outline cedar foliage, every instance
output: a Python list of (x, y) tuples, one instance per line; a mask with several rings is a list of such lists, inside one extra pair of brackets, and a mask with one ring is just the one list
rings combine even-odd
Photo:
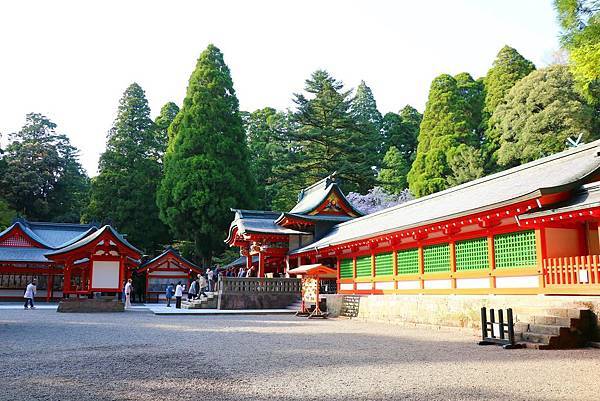
[(491, 128), (495, 137), (499, 138), (498, 163), (505, 168), (511, 167), (562, 151), (568, 137), (576, 137), (582, 132), (584, 142), (597, 138), (598, 134), (593, 131), (593, 110), (575, 89), (573, 77), (567, 66), (555, 65), (550, 67), (533, 72), (514, 86), (506, 97), (504, 103), (497, 108), (490, 120)]
[(485, 97), (483, 111), (483, 123), (485, 132), (484, 139), (484, 149), (487, 159), (487, 171), (498, 171), (498, 166), (496, 165), (495, 154), (499, 147), (499, 139), (496, 135), (496, 131), (492, 130), (489, 123), (489, 119), (499, 105), (502, 104), (503, 100), (513, 86), (520, 80), (535, 70), (535, 65), (530, 61), (526, 59), (512, 47), (504, 46), (498, 53), (492, 67), (488, 71), (484, 79), (485, 91)]
[(160, 154), (165, 145), (157, 138), (155, 125), (150, 116), (150, 110), (144, 91), (137, 83), (133, 83), (125, 91), (120, 100), (116, 119), (107, 136), (106, 151), (101, 155), (99, 163), (99, 175), (92, 180), (91, 199), (85, 217), (89, 220), (100, 220), (114, 225), (119, 231), (127, 234), (132, 243), (149, 253), (156, 251), (170, 239), (167, 227), (158, 219), (158, 211), (155, 200), (157, 187), (161, 176)]
[(317, 70), (305, 82), (305, 94), (295, 94), (296, 109), (292, 116), (290, 129), (286, 134), (293, 146), (288, 156), (290, 161), (284, 168), (283, 175), (296, 178), (297, 190), (312, 184), (337, 170), (344, 191), (356, 190), (363, 192), (373, 187), (375, 180), (374, 168), (379, 140), (378, 134), (358, 122), (353, 116), (351, 90), (345, 90), (342, 82), (338, 81), (325, 70)]
[(231, 218), (230, 208), (247, 208), (253, 205), (255, 184), (249, 172), (248, 150), (238, 103), (229, 69), (220, 50), (212, 44), (201, 54), (191, 75), (183, 105), (169, 129), (171, 140), (164, 158), (164, 174), (156, 200), (160, 210), (160, 217), (171, 229), (177, 238), (191, 241), (196, 251), (207, 262), (224, 248), (224, 241)]
[[(478, 148), (479, 144), (479, 136), (477, 130), (478, 120), (473, 109), (481, 95), (476, 93), (482, 89), (468, 74), (460, 74), (455, 78), (447, 74), (443, 74), (434, 79), (431, 85), (428, 101), (420, 128), (416, 158), (408, 175), (409, 188), (416, 197), (427, 195), (447, 188), (453, 184), (448, 181), (448, 177), (454, 174), (449, 162), (460, 151), (465, 151), (465, 147)], [(478, 178), (474, 176), (469, 179)]]

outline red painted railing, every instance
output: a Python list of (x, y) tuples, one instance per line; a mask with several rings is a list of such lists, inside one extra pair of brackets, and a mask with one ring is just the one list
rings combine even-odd
[(561, 288), (566, 287), (576, 289), (596, 288), (600, 286), (600, 255), (585, 255), (580, 256), (549, 258), (543, 260), (545, 286), (549, 288)]

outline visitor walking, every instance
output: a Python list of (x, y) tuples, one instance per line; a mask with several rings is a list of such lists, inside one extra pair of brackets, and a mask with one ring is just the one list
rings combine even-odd
[(214, 272), (209, 267), (207, 270), (208, 287), (208, 291), (211, 292), (213, 291), (214, 285)]
[(198, 283), (194, 280), (192, 280), (188, 291), (188, 300), (191, 300), (195, 298), (197, 293), (197, 289)]
[(126, 303), (126, 294), (125, 292), (126, 282), (124, 279), (122, 282), (122, 301), (124, 306)]
[(183, 294), (183, 285), (182, 287), (181, 281), (179, 281), (175, 289), (176, 307), (177, 309), (181, 309), (181, 302)]
[(174, 294), (174, 284), (172, 283), (167, 286), (165, 296), (166, 294), (167, 304), (166, 306), (169, 307), (171, 306), (171, 301)]
[(241, 267), (239, 270), (237, 277), (240, 278), (242, 278), (246, 276), (246, 271), (244, 267)]
[(206, 296), (205, 292), (208, 284), (206, 279), (203, 275), (199, 274), (198, 275), (198, 297), (202, 296), (200, 295)]
[(26, 287), (26, 289), (24, 295), (25, 300), (24, 307), (26, 309), (27, 309), (29, 304), (31, 309), (35, 309), (34, 303), (34, 299), (36, 292), (37, 288), (36, 287), (36, 282), (34, 278)]
[(131, 308), (131, 297), (133, 289), (132, 283), (132, 279), (128, 279), (127, 284), (126, 282), (124, 290), (125, 294), (125, 300), (126, 298), (125, 305), (125, 309), (127, 309)]

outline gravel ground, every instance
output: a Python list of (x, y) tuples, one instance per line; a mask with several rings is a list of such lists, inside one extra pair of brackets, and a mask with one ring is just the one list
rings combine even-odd
[(307, 399), (352, 400), (598, 400), (600, 391), (600, 350), (592, 349), (565, 351), (506, 350), (494, 346), (482, 347), (476, 346), (476, 338), (462, 332), (418, 329), (337, 319), (311, 321), (291, 316), (157, 316), (147, 312), (135, 311), (120, 314), (61, 314), (51, 311), (0, 310), (0, 400), (303, 400)]

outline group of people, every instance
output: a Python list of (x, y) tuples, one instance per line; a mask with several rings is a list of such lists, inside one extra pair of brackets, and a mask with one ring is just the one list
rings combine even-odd
[[(217, 277), (217, 273), (209, 268), (206, 271), (206, 275), (198, 274), (196, 279), (192, 280), (187, 291), (188, 300), (198, 299), (202, 296), (206, 296), (206, 292), (212, 292), (216, 290), (215, 279)], [(183, 295), (186, 290), (186, 285), (179, 281), (176, 286), (172, 283), (166, 287), (165, 295), (167, 300), (167, 307), (171, 307), (172, 298), (175, 297), (175, 307), (180, 310)]]

